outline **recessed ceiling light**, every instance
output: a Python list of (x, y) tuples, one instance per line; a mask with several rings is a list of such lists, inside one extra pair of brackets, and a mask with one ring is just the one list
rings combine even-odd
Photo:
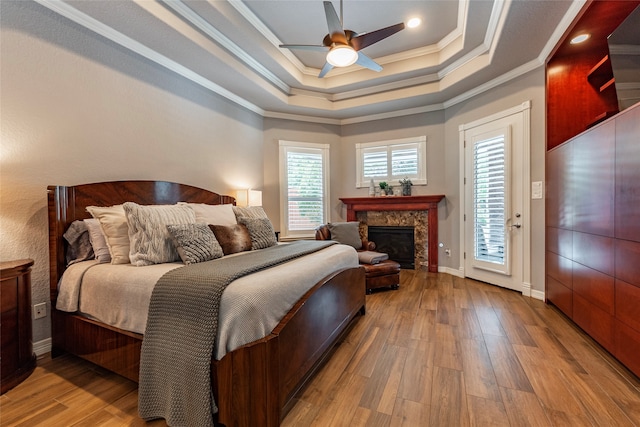
[(589, 34), (581, 34), (571, 39), (570, 43), (573, 44), (578, 44), (583, 42), (587, 40), (590, 36)]
[(412, 18), (407, 22), (407, 26), (410, 28), (414, 28), (419, 26), (421, 23), (421, 19), (416, 17), (417, 18)]

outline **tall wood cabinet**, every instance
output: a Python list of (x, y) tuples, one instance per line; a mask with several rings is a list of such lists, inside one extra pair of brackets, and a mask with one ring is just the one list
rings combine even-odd
[(546, 265), (546, 297), (591, 336), (634, 372), (640, 374), (640, 145), (640, 103), (547, 152)]
[[(640, 103), (618, 114), (614, 80), (610, 68), (606, 38), (640, 2), (592, 1), (558, 46), (547, 65), (546, 248), (546, 298), (632, 371), (640, 377)], [(588, 29), (597, 40), (578, 48), (569, 45), (568, 39)]]

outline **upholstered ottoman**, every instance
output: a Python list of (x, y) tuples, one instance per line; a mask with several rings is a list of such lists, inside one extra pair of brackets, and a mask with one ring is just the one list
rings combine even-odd
[(398, 289), (400, 278), (400, 264), (391, 260), (386, 260), (376, 264), (360, 264), (365, 268), (366, 288), (368, 294), (374, 289), (388, 287), (392, 289)]

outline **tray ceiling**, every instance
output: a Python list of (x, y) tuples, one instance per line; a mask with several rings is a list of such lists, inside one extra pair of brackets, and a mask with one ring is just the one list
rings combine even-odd
[[(36, 0), (42, 5), (139, 54), (265, 117), (279, 117), (327, 123), (345, 124), (443, 109), (540, 66), (583, 6), (585, 1), (409, 0), (345, 0), (343, 6), (344, 27), (359, 33), (371, 31), (419, 17), (423, 23), (415, 29), (408, 28), (363, 50), (365, 54), (384, 67), (379, 73), (354, 65), (344, 68), (335, 68), (321, 80), (317, 76), (324, 63), (325, 53), (278, 48), (279, 44), (319, 44), (328, 31), (321, 0), (207, 0), (142, 0), (78, 1)], [(340, 13), (340, 2), (333, 1), (334, 8)]]

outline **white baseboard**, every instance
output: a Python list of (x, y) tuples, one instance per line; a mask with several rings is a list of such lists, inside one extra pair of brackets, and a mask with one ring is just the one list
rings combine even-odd
[(37, 357), (51, 352), (52, 344), (52, 339), (50, 338), (46, 338), (46, 339), (36, 342), (33, 343), (33, 350)]
[(444, 273), (451, 274), (451, 275), (463, 278), (464, 274), (462, 270), (448, 267), (439, 266), (438, 268), (438, 272), (440, 273)]
[(535, 290), (531, 290), (531, 294), (530, 296), (535, 299), (542, 300), (540, 301), (545, 301), (545, 292), (543, 291)]
[(544, 291), (540, 291), (538, 290), (532, 289), (531, 284), (527, 283), (524, 283), (523, 286), (522, 292), (523, 296), (525, 296), (544, 301), (545, 299), (545, 295)]

